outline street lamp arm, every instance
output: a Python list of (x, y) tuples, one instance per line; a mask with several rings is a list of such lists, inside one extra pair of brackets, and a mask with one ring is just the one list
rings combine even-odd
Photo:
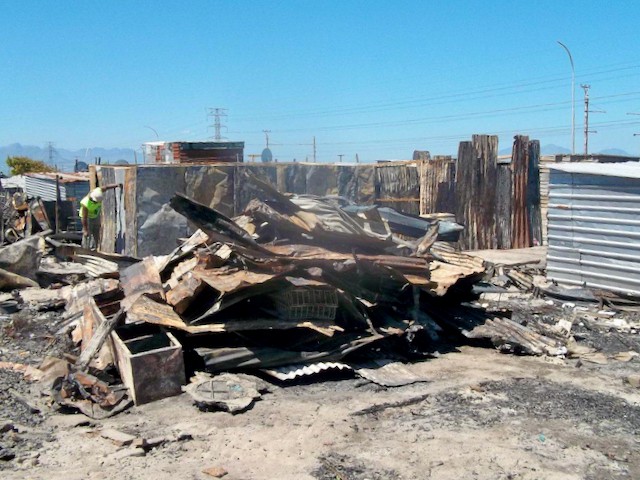
[(149, 129), (153, 131), (155, 133), (157, 140), (159, 140), (159, 136), (157, 131), (153, 128), (149, 126), (147, 126), (145, 125), (144, 127)]
[(566, 45), (559, 41), (557, 41), (558, 44), (562, 46), (567, 53), (569, 57), (570, 63), (572, 68), (572, 72), (574, 72), (574, 64), (572, 56), (567, 46)]
[(556, 42), (567, 52), (570, 61), (572, 74), (571, 78), (572, 114), (572, 151), (572, 155), (575, 155), (575, 72), (573, 59), (570, 51), (566, 45), (559, 41)]

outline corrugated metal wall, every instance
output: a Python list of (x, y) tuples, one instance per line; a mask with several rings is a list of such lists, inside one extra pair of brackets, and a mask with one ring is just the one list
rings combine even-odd
[(375, 184), (376, 198), (375, 203), (381, 206), (390, 207), (402, 212), (415, 215), (420, 215), (420, 185), (418, 161), (409, 163), (397, 162), (376, 165), (375, 170)]
[(548, 242), (547, 277), (563, 285), (584, 286), (640, 296), (640, 179), (563, 172), (551, 168), (549, 188), (548, 223)]

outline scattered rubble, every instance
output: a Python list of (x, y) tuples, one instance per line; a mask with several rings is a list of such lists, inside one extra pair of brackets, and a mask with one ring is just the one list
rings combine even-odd
[[(341, 198), (282, 195), (268, 185), (254, 179), (255, 196), (241, 216), (231, 219), (178, 193), (169, 206), (197, 229), (168, 255), (140, 259), (85, 250), (45, 231), (0, 248), (0, 308), (4, 310), (1, 326), (7, 337), (32, 342), (37, 359), (23, 360), (19, 351), (0, 345), (1, 402), (11, 412), (0, 438), (0, 460), (8, 462), (20, 455), (17, 441), (5, 442), (2, 438), (17, 435), (12, 423), (16, 417), (25, 425), (38, 425), (50, 407), (63, 412), (78, 412), (101, 421), (132, 407), (186, 392), (202, 411), (218, 410), (236, 414), (250, 410), (270, 389), (258, 376), (285, 383), (332, 371), (347, 372), (381, 388), (406, 386), (431, 380), (407, 367), (411, 362), (445, 354), (465, 344), (493, 346), (502, 352), (568, 359), (599, 365), (637, 361), (640, 330), (634, 300), (582, 289), (565, 289), (546, 282), (539, 253), (518, 259), (517, 252), (501, 259), (479, 252), (459, 252), (452, 243), (461, 228), (458, 224), (403, 215), (391, 209), (354, 205)], [(115, 462), (128, 457), (143, 456), (156, 447), (185, 439), (171, 436), (146, 436), (105, 427), (96, 433), (119, 448), (106, 459)], [(424, 403), (429, 398), (421, 393), (399, 402), (384, 402), (354, 411), (357, 417)], [(335, 458), (324, 457), (316, 474), (320, 479), (346, 471)], [(223, 467), (214, 466), (202, 472), (217, 479), (228, 473)], [(44, 394), (41, 402), (32, 402), (30, 381)], [(622, 379), (629, 388), (638, 388), (637, 374)]]

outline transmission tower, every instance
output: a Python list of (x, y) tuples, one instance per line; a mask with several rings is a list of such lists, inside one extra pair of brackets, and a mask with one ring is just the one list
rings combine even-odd
[(47, 144), (48, 158), (48, 164), (53, 167), (54, 165), (53, 161), (54, 157), (57, 153), (53, 142), (49, 141)]
[(314, 135), (313, 140), (313, 162), (316, 163), (317, 161), (317, 149), (316, 138)]
[(226, 128), (226, 126), (222, 124), (221, 118), (226, 117), (227, 108), (209, 108), (208, 116), (209, 118), (213, 117), (214, 123), (211, 125), (214, 129), (214, 140), (218, 141), (222, 140), (221, 131), (222, 128)]

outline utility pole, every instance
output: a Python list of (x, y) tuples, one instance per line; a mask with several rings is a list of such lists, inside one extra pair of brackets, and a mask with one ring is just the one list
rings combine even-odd
[(262, 130), (265, 135), (266, 139), (266, 148), (269, 148), (269, 133), (271, 133), (271, 130)]
[(343, 156), (346, 156), (343, 154), (338, 154), (340, 164), (341, 162), (342, 164), (342, 160)]
[(586, 84), (582, 84), (581, 87), (584, 91), (584, 130), (584, 153), (585, 161), (588, 154), (588, 139), (589, 133), (598, 133), (594, 130), (589, 130), (589, 113), (607, 113), (603, 110), (589, 110), (589, 93), (590, 85)]
[(356, 152), (355, 159), (356, 163), (359, 163), (359, 156)]
[(581, 88), (583, 88), (584, 92), (584, 160), (586, 160), (588, 153), (588, 139), (589, 133), (598, 133), (589, 131), (589, 93), (590, 85), (586, 84), (581, 84)]
[(213, 117), (215, 122), (211, 125), (214, 129), (214, 140), (218, 141), (222, 140), (221, 133), (221, 129), (227, 127), (221, 123), (221, 119), (228, 116), (226, 115), (227, 108), (209, 108), (209, 112), (207, 116), (209, 117)]
[[(640, 113), (638, 112), (628, 112), (627, 115), (640, 115)], [(639, 136), (640, 136), (640, 133), (634, 133), (633, 135), (634, 137)]]
[(316, 163), (317, 159), (317, 153), (316, 138), (317, 137), (313, 136), (313, 162)]

